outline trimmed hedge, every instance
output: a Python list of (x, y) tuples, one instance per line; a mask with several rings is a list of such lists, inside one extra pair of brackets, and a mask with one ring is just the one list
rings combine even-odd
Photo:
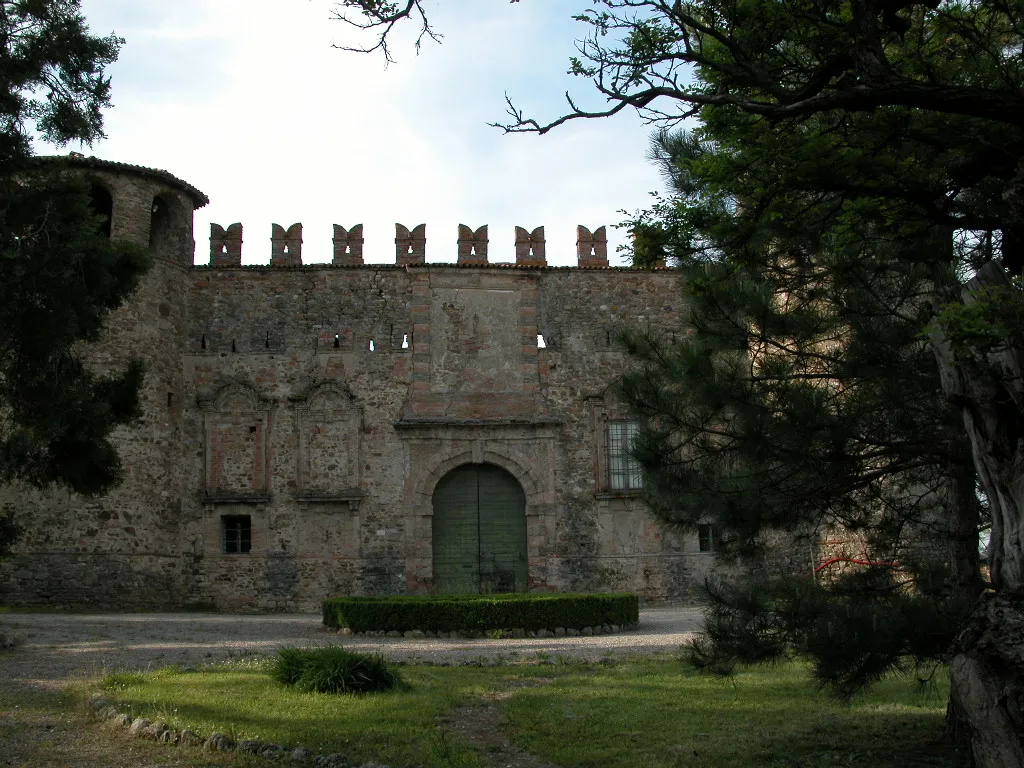
[(535, 630), (561, 627), (578, 629), (606, 625), (632, 626), (637, 624), (639, 616), (639, 602), (636, 594), (628, 593), (609, 594), (519, 594), (369, 597), (338, 597), (323, 601), (323, 623), (329, 627), (350, 629), (354, 632), (377, 631), (479, 631), (513, 629)]

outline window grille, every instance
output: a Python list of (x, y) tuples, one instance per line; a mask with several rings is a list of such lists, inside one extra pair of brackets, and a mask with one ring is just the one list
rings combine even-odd
[(632, 456), (630, 452), (638, 430), (638, 425), (634, 422), (608, 422), (607, 427), (607, 446), (609, 485), (610, 489), (619, 490), (638, 489), (642, 488), (642, 472), (639, 464)]
[(227, 554), (248, 554), (251, 550), (251, 519), (249, 515), (226, 515), (221, 517), (222, 527), (222, 551)]

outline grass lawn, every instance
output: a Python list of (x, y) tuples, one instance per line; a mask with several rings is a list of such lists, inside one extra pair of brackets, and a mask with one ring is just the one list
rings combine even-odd
[[(943, 735), (946, 684), (919, 691), (907, 680), (889, 680), (847, 706), (819, 694), (800, 665), (745, 669), (729, 680), (709, 677), (673, 660), (588, 664), (547, 664), (492, 667), (402, 667), (409, 689), (397, 692), (355, 695), (301, 693), (270, 680), (265, 661), (187, 671), (168, 669), (146, 674), (114, 674), (104, 680), (108, 698), (133, 715), (165, 720), (175, 728), (188, 727), (205, 737), (215, 730), (290, 747), (300, 744), (321, 753), (341, 752), (358, 761), (376, 760), (398, 768), (409, 765), (482, 767), (502, 763), (501, 748), (483, 743), (501, 721), (503, 734), (517, 748), (553, 765), (601, 768), (765, 766), (773, 767), (847, 766), (952, 768), (961, 765)], [(474, 720), (489, 711), (495, 718), (481, 720), (474, 736)]]

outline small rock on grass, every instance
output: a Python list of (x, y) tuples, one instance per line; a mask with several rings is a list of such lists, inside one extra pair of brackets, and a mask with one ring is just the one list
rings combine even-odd
[(219, 732), (215, 732), (208, 738), (204, 744), (205, 751), (231, 751), (235, 746), (235, 742), (227, 735)]
[(137, 717), (131, 724), (129, 728), (129, 733), (132, 735), (137, 735), (143, 730), (151, 725), (151, 721), (145, 718)]
[(162, 741), (162, 735), (169, 729), (166, 723), (160, 721), (150, 725), (147, 727), (137, 732), (144, 738), (156, 741)]
[(182, 746), (194, 747), (203, 744), (203, 739), (189, 729), (184, 729), (180, 735), (179, 740), (179, 744)]
[(301, 746), (297, 746), (290, 752), (290, 759), (297, 762), (301, 761), (305, 761), (309, 759), (313, 756), (313, 752)]
[(315, 768), (350, 768), (350, 764), (344, 754), (337, 753), (315, 757), (314, 764)]

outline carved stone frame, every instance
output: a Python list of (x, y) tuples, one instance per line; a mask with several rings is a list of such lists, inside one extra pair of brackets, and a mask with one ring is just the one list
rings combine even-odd
[[(204, 504), (215, 503), (269, 503), (269, 481), (270, 473), (269, 458), (271, 401), (263, 398), (252, 388), (242, 383), (232, 383), (220, 388), (212, 398), (199, 400), (198, 405), (204, 416), (204, 464), (203, 487), (201, 500)], [(219, 490), (210, 486), (213, 457), (212, 447), (215, 428), (220, 425), (238, 424), (243, 421), (250, 424), (256, 423), (261, 426), (261, 442), (257, 448), (261, 460), (253, 468), (258, 474), (251, 490)], [(246, 411), (230, 410), (226, 405), (233, 397), (243, 397), (250, 404)]]
[[(363, 496), (361, 488), (361, 437), (363, 426), (363, 411), (346, 388), (333, 383), (327, 383), (311, 389), (304, 394), (294, 399), (295, 421), (298, 440), (296, 459), (296, 499), (301, 502), (315, 502), (329, 509), (335, 504), (347, 504), (350, 512), (355, 513)], [(310, 452), (309, 437), (310, 427), (319, 422), (346, 424), (346, 432), (352, 436), (348, 458), (348, 470), (349, 484), (346, 488), (328, 489), (312, 487), (309, 471)], [(319, 407), (324, 397), (332, 395), (346, 403), (341, 407)]]

